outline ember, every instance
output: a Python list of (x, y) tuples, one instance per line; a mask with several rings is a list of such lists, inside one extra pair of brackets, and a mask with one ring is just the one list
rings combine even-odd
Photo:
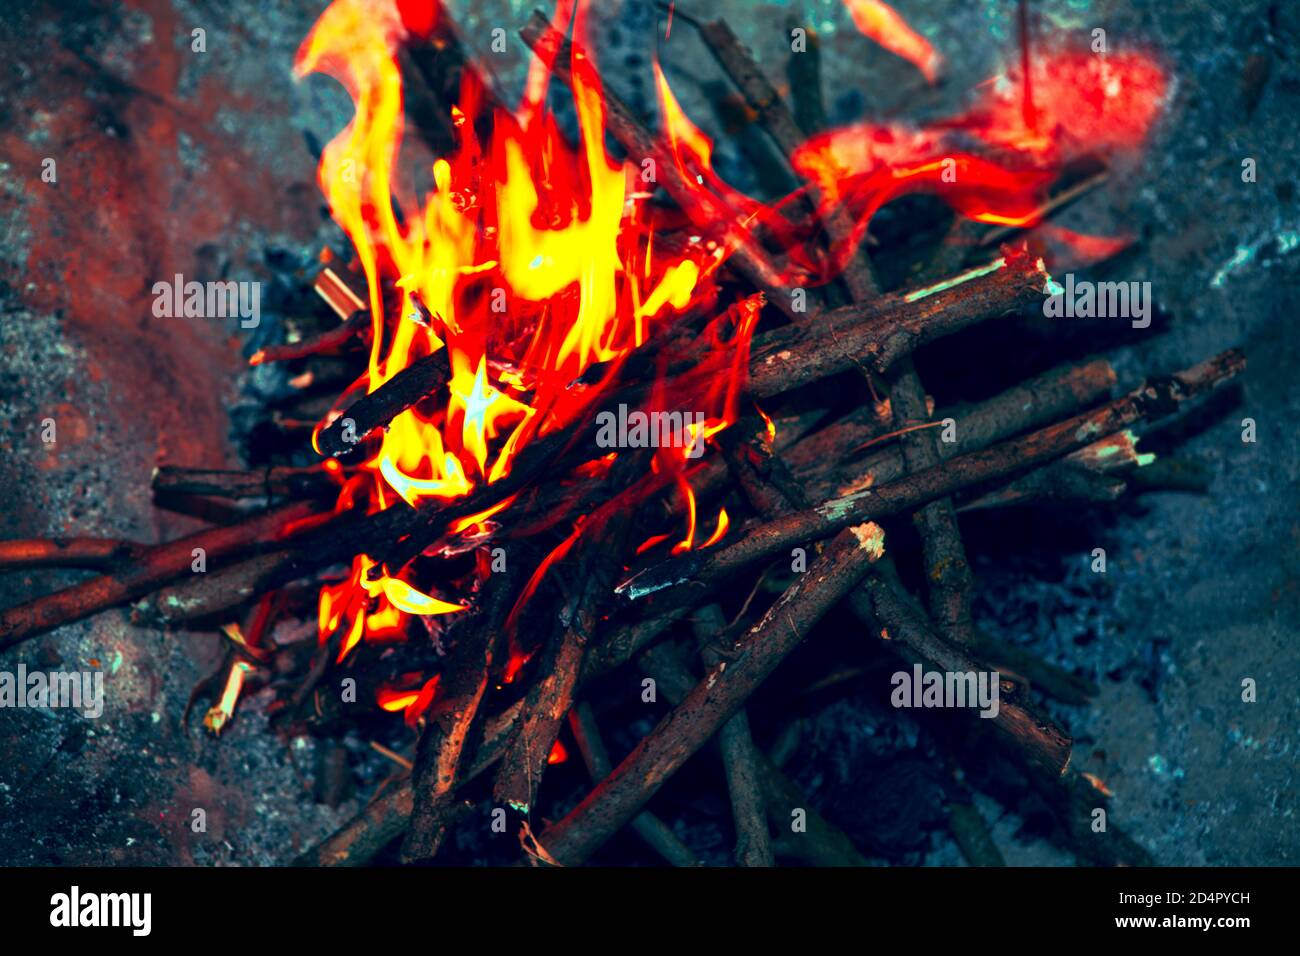
[[(1108, 165), (1140, 150), (1161, 114), (1171, 79), (1152, 55), (1028, 41), (1015, 67), (978, 88), (967, 111), (928, 123), (875, 119), (827, 130), (800, 120), (728, 26), (665, 9), (664, 43), (693, 29), (729, 77), (744, 113), (780, 155), (782, 191), (737, 189), (715, 165), (716, 144), (657, 59), (652, 69), (658, 117), (649, 124), (607, 88), (583, 0), (565, 0), (521, 30), (533, 54), (519, 98), (469, 54), (458, 26), (441, 6), (394, 0), (333, 0), (297, 51), (295, 75), (332, 77), (351, 97), (355, 115), (319, 155), (318, 186), (353, 255), (321, 266), (316, 334), (251, 350), (250, 366), (282, 366), (298, 400), (266, 468), (235, 471), (163, 466), (152, 477), (156, 497), (275, 504), (161, 546), (85, 539), (0, 543), (0, 567), (92, 567), (102, 575), (0, 612), (0, 650), (130, 601), (136, 624), (213, 629), (225, 650), (219, 671), (194, 691), (213, 735), (243, 721), (250, 694), (270, 687), (268, 711), (286, 734), (330, 736), (364, 727), (399, 772), (354, 821), (298, 859), (322, 865), (440, 860), (470, 798), (508, 809), (515, 854), (535, 865), (583, 865), (625, 827), (673, 866), (699, 861), (654, 796), (713, 740), (725, 773), (736, 863), (861, 865), (870, 851), (814, 810), (790, 840), (791, 812), (811, 805), (778, 760), (757, 747), (748, 712), (754, 695), (824, 618), (852, 623), (873, 664), (860, 672), (885, 697), (895, 668), (907, 708), (937, 709), (934, 734), (956, 753), (996, 754), (1068, 820), (1110, 792), (1071, 764), (1071, 738), (1030, 690), (1073, 686), (1072, 674), (984, 638), (971, 617), (973, 582), (957, 513), (1035, 502), (1111, 502), (1151, 460), (1133, 430), (1173, 415), (1232, 381), (1246, 365), (1235, 349), (1113, 394), (1118, 375), (1107, 361), (1068, 362), (990, 394), (990, 386), (936, 406), (917, 369), (928, 349), (1015, 313), (1090, 318), (1093, 286), (1060, 271), (1116, 254), (1129, 240), (1073, 233), (1043, 220), (1102, 180)], [(943, 78), (944, 56), (885, 2), (844, 0), (860, 38), (910, 63), (930, 85)], [(1114, 826), (1081, 850), (1076, 825), (1064, 824), (1058, 841), (1102, 863), (1145, 863), (1147, 854)], [(951, 219), (888, 243), (877, 232), (889, 206), (941, 202)], [(156, 288), (162, 315), (211, 314), (223, 292), (177, 278)], [(1150, 326), (1150, 284), (1097, 289), (1136, 330)], [(261, 304), (229, 285), (230, 314), (258, 326)], [(636, 701), (670, 705), (655, 725), (625, 716)], [(417, 98), (437, 104), (429, 127), (409, 122)], [(974, 809), (961, 824), (988, 836)]]

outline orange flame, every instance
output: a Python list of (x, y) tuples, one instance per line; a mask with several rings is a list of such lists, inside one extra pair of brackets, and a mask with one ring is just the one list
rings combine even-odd
[(914, 31), (898, 13), (881, 0), (843, 0), (858, 30), (889, 51), (913, 63), (924, 75), (930, 83), (935, 83), (943, 60), (927, 40)]
[[(879, 207), (906, 192), (933, 191), (971, 219), (1016, 226), (1035, 224), (1044, 192), (1066, 158), (1083, 148), (1136, 146), (1154, 121), (1164, 95), (1165, 73), (1145, 56), (1116, 53), (1101, 59), (1056, 52), (1030, 65), (1044, 102), (1032, 130), (1025, 128), (1013, 75), (984, 87), (980, 102), (964, 115), (925, 127), (861, 124), (810, 138), (792, 157), (807, 186), (771, 205), (760, 202), (729, 186), (712, 168), (713, 143), (687, 116), (656, 61), (653, 68), (664, 136), (657, 159), (672, 166), (675, 211), (653, 201), (660, 184), (634, 157), (617, 161), (606, 151), (607, 102), (585, 38), (585, 0), (561, 0), (555, 25), (572, 38), (569, 85), (577, 118), (577, 142), (569, 143), (546, 105), (556, 46), (533, 61), (522, 98), (513, 110), (498, 102), (473, 68), (463, 71), (461, 94), (449, 117), (456, 145), (428, 167), (429, 192), (417, 195), (400, 166), (404, 92), (396, 54), (412, 37), (424, 41), (450, 26), (433, 0), (333, 0), (298, 51), (295, 74), (325, 73), (341, 83), (356, 105), (354, 118), (323, 150), (317, 176), (333, 217), (348, 234), (365, 277), (372, 336), (366, 370), (317, 430), (420, 359), (440, 355), (449, 369), (448, 386), (402, 412), (357, 451), (324, 465), (340, 487), (335, 511), (422, 507), (455, 501), (506, 478), (524, 448), (587, 417), (637, 349), (690, 314), (705, 325), (673, 359), (709, 359), (713, 374), (694, 401), (703, 421), (687, 429), (696, 451), (739, 418), (751, 340), (767, 300), (761, 294), (724, 301), (717, 271), (738, 255), (771, 286), (829, 282), (845, 266)], [(358, 553), (345, 579), (321, 587), (318, 610), (319, 639), (338, 638), (340, 661), (364, 641), (404, 639), (414, 618), (461, 613), (469, 604), (435, 596), (432, 548), (426, 559), (389, 569)], [(648, 473), (614, 506), (631, 507), (653, 490), (677, 490), (687, 527), (650, 537), (639, 550), (673, 539), (675, 551), (715, 545), (732, 524), (724, 509), (704, 543), (696, 545), (697, 502), (690, 480), (699, 463), (687, 447), (657, 448)], [(876, 0), (845, 0), (860, 30), (934, 78), (941, 58), (892, 8)], [(598, 534), (608, 518), (608, 504), (598, 517), (577, 520), (528, 581), (509, 619), (511, 646), (504, 680), (512, 680), (531, 654), (512, 634), (522, 605), (583, 534)], [(500, 533), (506, 514), (531, 497), (517, 492), (474, 514), (451, 521), (446, 533), (473, 547)], [(828, 251), (820, 246), (818, 223), (795, 202), (814, 185), (821, 217), (842, 207), (856, 226)], [(595, 449), (560, 478), (576, 483), (605, 480), (618, 456)], [(423, 712), (435, 692), (432, 683), (380, 696), (386, 709)], [(652, 403), (663, 399), (663, 374), (652, 383)]]
[[(421, 203), (401, 187), (402, 85), (395, 53), (410, 36), (435, 32), (441, 15), (385, 0), (336, 0), (323, 14), (298, 53), (296, 74), (326, 73), (342, 83), (354, 100), (356, 116), (323, 152), (317, 176), (333, 216), (351, 238), (366, 279), (373, 334), (367, 373), (352, 391), (372, 392), (415, 361), (444, 350), (452, 372), (444, 401), (410, 407), (392, 420), (367, 461), (346, 468), (366, 483), (344, 482), (338, 508), (384, 509), (400, 499), (410, 505), (464, 497), (480, 484), (500, 481), (527, 442), (569, 424), (600, 391), (600, 385), (574, 393), (568, 384), (597, 363), (615, 363), (645, 341), (651, 327), (712, 296), (703, 249), (674, 257), (653, 255), (654, 220), (645, 197), (628, 189), (635, 170), (605, 152), (605, 102), (594, 64), (575, 50), (571, 65), (580, 141), (570, 148), (542, 104), (549, 71), (538, 64), (518, 111), (493, 110), (491, 140), (479, 143), (472, 113), (483, 94), (467, 69), (460, 104), (451, 114), (459, 148), (432, 163), (432, 190)], [(466, 606), (434, 597), (399, 575), (377, 572), (373, 559), (358, 554), (348, 579), (320, 590), (319, 625), (322, 639), (344, 627), (341, 658), (367, 636), (401, 633), (407, 615), (452, 614)], [(515, 502), (514, 496), (452, 525), (452, 534), (484, 534), (491, 518)], [(570, 17), (580, 31), (581, 7)]]

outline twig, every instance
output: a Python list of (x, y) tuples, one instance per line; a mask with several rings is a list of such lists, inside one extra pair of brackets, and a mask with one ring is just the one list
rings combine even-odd
[(273, 467), (258, 471), (203, 469), (172, 466), (160, 466), (154, 470), (151, 485), (155, 493), (193, 494), (235, 499), (258, 498), (305, 498), (328, 497), (337, 495), (339, 484), (319, 466), (298, 467)]
[(860, 526), (845, 530), (734, 647), (729, 665), (719, 665), (657, 726), (609, 776), (570, 813), (543, 833), (541, 842), (552, 856), (566, 865), (576, 865), (627, 823), (675, 771), (721, 727), (827, 611), (863, 577), (871, 562), (883, 554), (882, 533), (873, 526)]
[(336, 457), (352, 450), (375, 429), (386, 425), (400, 413), (446, 385), (450, 379), (449, 358), (444, 348), (407, 366), (373, 391), (350, 405), (341, 415), (322, 430), (317, 437), (318, 450), (322, 455)]
[(954, 799), (948, 805), (948, 818), (949, 828), (955, 842), (965, 858), (972, 866), (985, 867), (1002, 867), (1006, 865), (1005, 860), (993, 839), (987, 825), (979, 811), (969, 799), (969, 794), (964, 794), (965, 799)]
[(137, 557), (148, 547), (137, 542), (115, 539), (79, 537), (75, 538), (34, 539), (0, 541), (0, 571), (41, 568), (78, 568), (96, 570), (107, 570)]
[[(494, 796), (525, 816), (529, 814), (547, 764), (547, 759), (573, 700), (586, 648), (599, 625), (599, 613), (605, 600), (627, 535), (628, 515), (620, 514), (608, 519), (596, 517), (595, 542), (587, 546), (581, 577), (582, 585), (568, 624), (559, 640), (550, 648), (526, 697), (524, 718), (518, 733), (503, 758), (494, 786)], [(626, 453), (620, 464), (635, 469), (645, 456)]]
[[(856, 613), (875, 623), (871, 631), (880, 640), (911, 659), (948, 673), (978, 672), (983, 669), (963, 651), (933, 632), (921, 613), (915, 609), (881, 575), (870, 575), (849, 600)], [(994, 730), (1016, 759), (1053, 777), (1059, 777), (1069, 763), (1071, 740), (1048, 718), (1039, 714), (1013, 682), (1002, 681), (997, 712), (989, 719), (976, 719), (977, 724), (987, 725)]]
[[(939, 423), (951, 418), (955, 427), (954, 442), (939, 441), (937, 448), (942, 459), (985, 448), (999, 440), (1060, 419), (1109, 396), (1117, 377), (1107, 361), (1096, 360), (1054, 369), (1011, 388), (990, 399), (970, 407), (943, 409), (931, 416)], [(907, 472), (900, 449), (893, 447), (881, 449), (855, 464), (842, 466), (846, 448), (852, 448), (864, 438), (878, 433), (879, 426), (869, 410), (853, 413), (792, 447), (783, 457), (813, 500), (845, 494), (868, 477), (873, 484), (888, 484)]]
[[(581, 702), (569, 712), (569, 724), (593, 782), (598, 782), (611, 772), (612, 766), (589, 703)], [(652, 813), (642, 812), (632, 820), (630, 827), (646, 844), (672, 866), (691, 867), (700, 865), (696, 855), (674, 835), (671, 829)]]
[(762, 399), (862, 365), (883, 373), (900, 359), (927, 344), (990, 319), (1000, 317), (1042, 300), (1047, 276), (1040, 261), (1026, 253), (1009, 249), (1003, 257), (979, 270), (971, 270), (948, 285), (928, 287), (903, 295), (883, 297), (869, 305), (850, 305), (819, 315), (816, 323), (781, 328), (755, 342), (750, 367), (749, 392)]
[(269, 346), (258, 350), (249, 358), (249, 365), (254, 366), (266, 363), (296, 360), (339, 348), (370, 327), (371, 322), (369, 311), (359, 310), (354, 312), (340, 324), (313, 338), (304, 340), (300, 342)]
[(404, 862), (425, 861), (435, 856), (441, 844), (447, 807), (452, 803), (459, 780), (458, 772), (468, 749), (472, 749), (474, 728), (480, 721), (479, 710), (493, 664), (500, 626), (508, 610), (513, 591), (508, 575), (494, 575), (488, 579), (494, 592), (479, 618), (456, 645), (448, 665), (442, 673), (432, 710), (428, 715), (417, 749), (413, 779), (415, 795), (410, 825), (401, 853)]
[(1100, 436), (1113, 434), (1143, 418), (1153, 419), (1170, 415), (1186, 402), (1217, 388), (1245, 368), (1245, 359), (1239, 351), (1231, 350), (1168, 378), (1151, 379), (1134, 391), (1099, 408), (1020, 438), (980, 451), (964, 454), (895, 482), (847, 495), (753, 528), (732, 544), (686, 555), (646, 569), (627, 580), (616, 589), (629, 600), (637, 600), (668, 587), (688, 581), (706, 585), (742, 567), (795, 546), (808, 545), (854, 523), (891, 516), (976, 485), (1002, 479), (1090, 444)]
[[(758, 751), (750, 732), (746, 710), (742, 707), (723, 726), (718, 736), (736, 831), (735, 861), (741, 867), (772, 867), (774, 862), (759, 778)], [(710, 643), (723, 637), (727, 628), (726, 620), (719, 605), (711, 604), (701, 609), (693, 618), (695, 635), (702, 648), (701, 655), (707, 669), (722, 665), (725, 660)]]
[[(821, 816), (801, 790), (788, 778), (775, 761), (760, 751), (755, 756), (755, 776), (761, 791), (762, 803), (773, 828), (779, 833), (791, 828), (795, 810), (800, 810), (805, 826), (801, 833), (791, 832), (791, 838), (784, 843), (771, 840), (774, 851), (796, 857), (812, 866), (869, 866), (867, 861), (844, 832)], [(662, 645), (642, 655), (640, 662), (646, 674), (653, 676), (665, 699), (674, 706), (680, 706), (697, 684), (697, 679), (672, 645)]]
[[(927, 593), (931, 615), (946, 637), (960, 644), (969, 644), (974, 639), (970, 606), (973, 581), (952, 500), (946, 497), (929, 502), (913, 514), (913, 522), (921, 538)], [(925, 391), (909, 357), (900, 362), (891, 383), (890, 395), (895, 424), (901, 428), (923, 421), (927, 416)], [(902, 455), (909, 474), (937, 466), (942, 461), (933, 433), (913, 431), (901, 436)]]
[[(297, 857), (292, 863), (296, 866), (360, 866), (366, 864), (406, 830), (412, 812), (414, 792), (410, 778), (404, 778), (386, 793), (373, 801), (355, 818), (316, 846)], [(483, 741), (472, 764), (457, 781), (457, 787), (466, 784), (492, 766), (503, 750), (512, 732), (521, 707), (519, 702), (487, 723)], [(446, 823), (455, 813), (454, 804), (444, 811), (441, 822)]]
[(200, 556), (209, 565), (232, 556), (274, 546), (286, 528), (313, 515), (315, 506), (308, 502), (300, 502), (258, 515), (239, 524), (206, 530), (178, 540), (146, 549), (132, 561), (108, 574), (27, 602), (0, 613), (0, 650), (5, 650), (25, 640), (143, 595), (192, 571)]
[(961, 506), (960, 512), (1053, 500), (1084, 502), (1103, 502), (1117, 500), (1126, 491), (1126, 482), (1118, 473), (1137, 468), (1143, 459), (1136, 449), (1136, 437), (1125, 431), (1096, 442), (1044, 467), (1035, 470), (998, 489)]

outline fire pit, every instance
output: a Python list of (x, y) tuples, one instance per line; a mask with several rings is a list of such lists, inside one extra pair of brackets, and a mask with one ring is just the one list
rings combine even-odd
[[(1179, 425), (1197, 421), (1242, 445), (1255, 442), (1254, 418), (1234, 406), (1244, 351), (1207, 349), (1190, 365), (1132, 348), (1120, 369), (1100, 350), (1162, 326), (1149, 281), (1107, 279), (1103, 270), (1139, 242), (1140, 222), (1103, 234), (1064, 227), (1057, 216), (1139, 161), (1167, 111), (1176, 77), (1158, 54), (1098, 31), (1057, 35), (1020, 3), (1005, 69), (941, 115), (925, 99), (948, 81), (944, 52), (884, 2), (844, 0), (859, 43), (895, 56), (916, 82), (891, 116), (828, 121), (816, 26), (791, 16), (781, 63), (759, 62), (725, 20), (669, 2), (655, 7), (645, 45), (692, 42), (711, 54), (725, 83), (702, 92), (653, 60), (645, 104), (619, 97), (598, 34), (608, 23), (581, 3), (471, 37), (452, 12), (432, 4), (335, 0), (312, 26), (292, 65), (304, 85), (332, 76), (352, 98), (352, 120), (319, 150), (318, 184), (330, 217), (344, 233), (273, 302), (258, 280), (178, 274), (150, 278), (147, 312), (158, 322), (221, 322), (243, 342), (249, 372), (235, 427), (242, 468), (166, 454), (150, 479), (155, 504), (204, 523), (159, 544), (81, 532), (0, 541), (0, 570), (81, 569), (93, 573), (0, 610), (0, 652), (15, 665), (36, 639), (115, 608), (139, 628), (205, 635), (221, 655), (182, 705), (190, 735), (216, 744), (255, 713), (266, 738), (314, 747), (311, 790), (319, 803), (359, 809), (276, 859), (323, 867), (372, 863), (859, 865), (918, 861), (937, 831), (973, 866), (1004, 863), (989, 806), (1001, 800), (1054, 848), (1088, 864), (1151, 864), (1149, 849), (1107, 817), (1113, 790), (1053, 709), (1087, 704), (1099, 692), (1092, 676), (1041, 657), (990, 629), (972, 556), (1037, 515), (1124, 508), (1142, 491), (1205, 491), (1205, 474), (1177, 455)], [(851, 773), (808, 739), (842, 734), (870, 728)], [(54, 675), (39, 699), (27, 679), (0, 684), (0, 705), (59, 706)], [(1115, 559), (1100, 542), (1081, 551), (1100, 582)], [(206, 833), (204, 806), (173, 808), (191, 834)], [(61, 415), (41, 421), (41, 441), (58, 447)], [(103, 693), (84, 683), (86, 716)]]

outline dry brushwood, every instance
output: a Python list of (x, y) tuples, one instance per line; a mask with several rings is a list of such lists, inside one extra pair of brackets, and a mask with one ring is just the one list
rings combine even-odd
[[(312, 583), (362, 553), (377, 561), (373, 576), (427, 566), (438, 555), (510, 543), (512, 571), (480, 580), (470, 609), (441, 635), (435, 697), (421, 716), (414, 756), (355, 819), (296, 861), (300, 865), (359, 866), (394, 848), (408, 864), (435, 860), (451, 828), (470, 813), (468, 784), (490, 771), (493, 800), (518, 812), (532, 863), (582, 865), (625, 825), (671, 866), (700, 863), (651, 799), (691, 757), (705, 748), (721, 762), (741, 866), (767, 866), (790, 856), (811, 865), (866, 866), (861, 848), (820, 814), (755, 740), (747, 705), (764, 682), (831, 611), (841, 606), (859, 621), (871, 644), (934, 670), (975, 672), (987, 662), (1004, 668), (998, 712), (989, 722), (940, 717), (1003, 754), (1062, 813), (1062, 840), (1099, 863), (1145, 862), (1141, 849), (1117, 831), (1105, 841), (1082, 840), (1082, 805), (1096, 800), (1090, 781), (1069, 769), (1071, 738), (1029, 697), (1030, 686), (1073, 703), (1085, 702), (1096, 687), (977, 631), (970, 617), (971, 579), (957, 514), (1033, 502), (1106, 502), (1145, 481), (1131, 426), (1170, 415), (1240, 374), (1246, 361), (1234, 350), (1111, 399), (1116, 372), (1101, 358), (1047, 371), (976, 404), (934, 410), (913, 357), (938, 341), (1042, 303), (1050, 284), (1043, 262), (1026, 244), (989, 249), (1012, 234), (956, 221), (935, 258), (915, 265), (911, 287), (885, 293), (866, 249), (847, 249), (856, 228), (847, 209), (828, 209), (813, 186), (798, 199), (814, 223), (808, 254), (843, 266), (808, 314), (794, 309), (781, 277), (794, 274), (786, 258), (734, 233), (734, 216), (711, 201), (626, 103), (604, 93), (606, 129), (631, 157), (655, 158), (662, 192), (694, 230), (729, 247), (725, 280), (744, 286), (736, 309), (764, 310), (738, 378), (740, 412), (688, 477), (695, 496), (684, 506), (674, 477), (650, 467), (650, 456), (621, 451), (606, 469), (594, 437), (597, 406), (651, 409), (666, 393), (686, 406), (733, 372), (729, 350), (694, 347), (703, 327), (735, 328), (735, 313), (701, 308), (644, 342), (607, 383), (596, 367), (568, 387), (606, 389), (561, 429), (539, 414), (507, 473), (457, 499), (330, 511), (344, 469), (369, 453), (395, 417), (444, 393), (452, 376), (446, 349), (423, 356), (370, 391), (364, 375), (328, 407), (315, 394), (286, 413), (306, 419), (336, 408), (314, 438), (323, 464), (247, 471), (162, 466), (151, 479), (154, 493), (231, 509), (235, 500), (276, 507), (162, 545), (84, 538), (0, 542), (0, 569), (89, 568), (100, 575), (0, 613), (0, 649), (130, 601), (134, 624), (163, 627), (222, 625), (231, 643), (222, 669), (263, 667), (290, 658), (260, 644), (293, 581)], [(802, 77), (791, 109), (728, 25), (681, 15), (694, 27), (793, 176), (793, 151), (825, 120), (815, 57), (789, 67)], [(429, 44), (401, 51), (412, 81), (407, 108), (435, 151), (457, 138), (447, 107), (471, 61), (449, 18)], [(317, 285), (341, 322), (312, 339), (262, 349), (252, 362), (311, 361), (354, 368), (375, 318), (331, 271)], [(612, 760), (600, 735), (615, 671), (631, 663), (656, 680), (672, 709), (622, 760)], [(552, 822), (538, 814), (540, 785), (567, 721), (594, 785), (576, 807)], [(730, 508), (732, 528), (717, 544), (662, 558), (657, 531), (706, 505)], [(907, 593), (884, 550), (881, 521), (910, 515), (920, 535), (925, 606)], [(972, 864), (1001, 865), (1000, 854), (964, 788), (949, 808), (949, 828)], [(304, 714), (336, 660), (342, 637), (334, 633), (294, 673), (286, 712)], [(521, 32), (558, 82), (572, 85), (572, 45), (538, 13)], [(493, 695), (523, 612), (535, 644), (512, 706)], [(762, 566), (798, 548), (816, 557), (767, 607), (756, 596), (774, 587)], [(557, 563), (562, 581), (537, 590), (523, 580), (569, 531)], [(456, 525), (510, 500), (510, 510), (466, 545)], [(1087, 192), (1105, 170), (1065, 187), (1042, 205), (1044, 216)], [(848, 413), (830, 395), (842, 384), (877, 399)], [(807, 813), (804, 833), (775, 839), (796, 807)], [(729, 623), (731, 585), (749, 596)], [(486, 104), (502, 103), (490, 77), (482, 76)], [(938, 440), (939, 428), (951, 418), (956, 440)], [(354, 666), (376, 663), (363, 644)]]

